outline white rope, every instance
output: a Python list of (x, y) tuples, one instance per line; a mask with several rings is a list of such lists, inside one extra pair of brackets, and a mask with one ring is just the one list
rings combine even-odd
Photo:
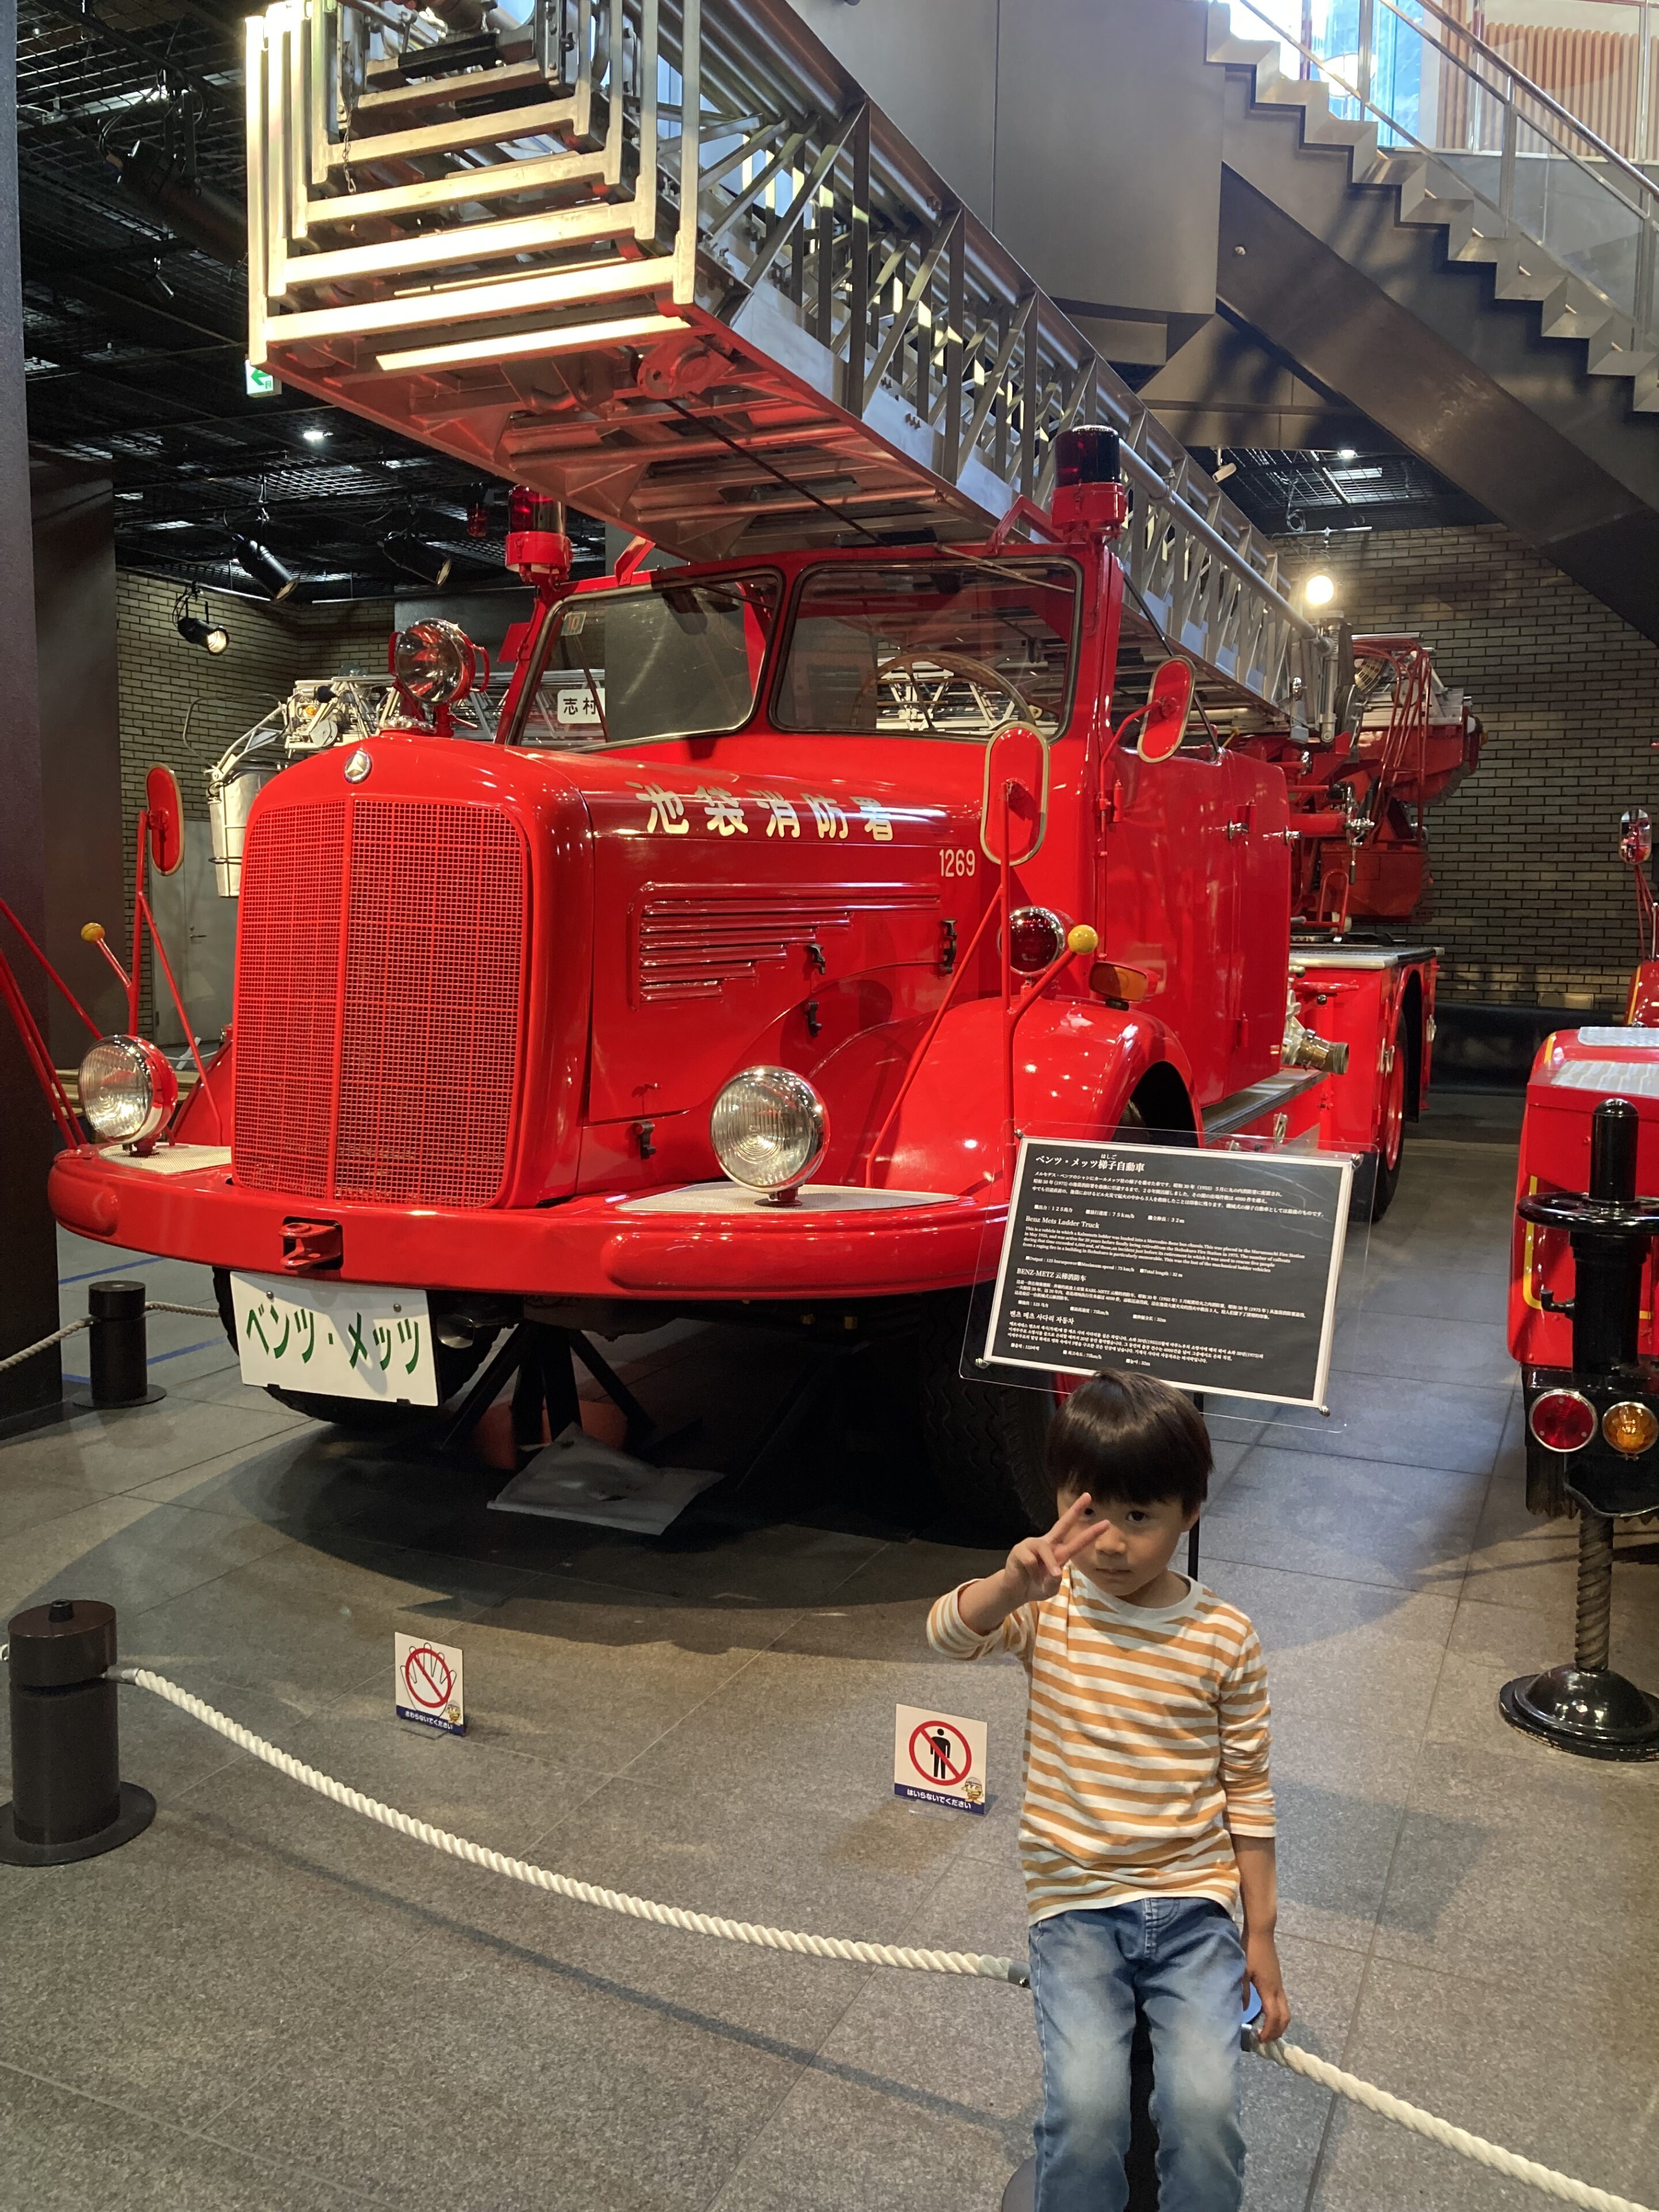
[[(579, 1902), (662, 1925), (769, 1948), (861, 1964), (975, 1976), (1028, 1987), (1029, 1977), (1017, 1961), (983, 1954), (909, 1948), (822, 1936), (727, 1920), (596, 1887), (474, 1844), (367, 1796), (288, 1754), (167, 1680), (140, 1667), (116, 1667), (110, 1677), (158, 1695), (276, 1771), (331, 1800), (453, 1857)], [(1291, 2045), (1249, 2041), (1254, 2052), (1498, 2173), (1525, 2183), (1587, 2212), (1649, 2212), (1649, 2209), (1543, 2166), (1441, 2119)]]
[(980, 1977), (1026, 1985), (1025, 1970), (1012, 1960), (969, 1953), (911, 1948), (799, 1933), (711, 1916), (602, 1888), (500, 1853), (425, 1823), (349, 1787), (293, 1758), (164, 1678), (139, 1667), (110, 1669), (112, 1679), (140, 1687), (165, 1699), (279, 1772), (381, 1825), (465, 1862), (568, 1899), (662, 1925), (769, 1948), (861, 1964)]
[(219, 1320), (222, 1319), (218, 1309), (165, 1302), (148, 1302), (144, 1311), (167, 1313), (199, 1318)]
[(1280, 2042), (1253, 2045), (1256, 2054), (1316, 2082), (1438, 2144), (1457, 2152), (1508, 2178), (1521, 2181), (1588, 2212), (1649, 2212), (1647, 2209), (1629, 2199), (1578, 2181), (1509, 2151), (1406, 2102), (1294, 2046)]
[(90, 1321), (85, 1317), (59, 1329), (53, 1334), (0, 1360), (1, 1373), (81, 1331), (89, 1328)]

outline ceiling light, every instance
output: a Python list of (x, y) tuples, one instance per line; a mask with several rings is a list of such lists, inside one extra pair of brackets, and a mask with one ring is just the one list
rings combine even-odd
[(306, 427), (301, 434), (307, 443), (319, 445), (327, 441), (330, 434), (328, 429), (321, 425), (313, 424)]
[(453, 566), (453, 556), (440, 547), (434, 546), (408, 532), (398, 532), (386, 538), (384, 549), (389, 559), (397, 566), (439, 588), (447, 584)]
[(232, 532), (232, 541), (241, 567), (265, 591), (275, 605), (285, 600), (295, 591), (300, 580), (292, 569), (264, 544), (240, 533)]
[(202, 612), (199, 616), (191, 611), (191, 592), (187, 589), (180, 593), (173, 610), (176, 632), (186, 643), (204, 648), (212, 656), (221, 655), (229, 647), (229, 634), (223, 625), (214, 622), (207, 601), (204, 598)]
[(1337, 450), (1337, 459), (1345, 462), (1351, 461), (1357, 458), (1357, 449), (1350, 447), (1343, 447)]
[(1304, 600), (1310, 607), (1321, 607), (1329, 605), (1335, 596), (1335, 585), (1329, 574), (1316, 573), (1307, 579), (1303, 587)]

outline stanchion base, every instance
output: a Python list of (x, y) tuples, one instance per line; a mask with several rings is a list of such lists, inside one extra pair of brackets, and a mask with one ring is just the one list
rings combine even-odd
[(69, 1401), (76, 1411), (88, 1410), (103, 1412), (134, 1410), (159, 1402), (166, 1397), (166, 1391), (159, 1386), (149, 1386), (142, 1398), (119, 1401), (97, 1401), (88, 1390), (77, 1391)]
[(148, 1790), (125, 1781), (120, 1785), (120, 1809), (116, 1819), (105, 1828), (88, 1838), (53, 1845), (32, 1844), (16, 1836), (12, 1804), (0, 1805), (0, 1863), (40, 1867), (65, 1864), (106, 1853), (132, 1839), (152, 1824), (156, 1810), (155, 1800)]
[(1614, 1761), (1659, 1759), (1659, 1702), (1613, 1670), (1581, 1670), (1569, 1664), (1509, 1681), (1499, 1692), (1500, 1711), (1510, 1724), (1570, 1753)]
[(1036, 2199), (1036, 2161), (1034, 2157), (1026, 2160), (1010, 2179), (1001, 2202), (1001, 2212), (1034, 2212)]

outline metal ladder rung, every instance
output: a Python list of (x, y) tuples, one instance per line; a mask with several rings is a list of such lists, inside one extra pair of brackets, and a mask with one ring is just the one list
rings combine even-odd
[(449, 103), (460, 99), (524, 90), (546, 84), (546, 78), (534, 62), (510, 66), (470, 71), (453, 76), (417, 79), (409, 83), (359, 94), (353, 104), (354, 124), (366, 115), (373, 116)]
[(285, 264), (288, 284), (302, 287), (377, 275), (394, 275), (450, 264), (465, 264), (632, 234), (636, 222), (633, 204), (601, 202), (578, 208), (491, 222), (474, 223), (453, 231), (425, 234), (291, 258)]
[(398, 299), (270, 316), (266, 325), (271, 342), (296, 343), (354, 336), (375, 336), (453, 321), (459, 323), (632, 295), (672, 290), (673, 257), (665, 255), (624, 262), (611, 261), (493, 284), (486, 283), (462, 289), (447, 287)]
[(307, 220), (312, 230), (340, 223), (416, 213), (605, 178), (608, 157), (602, 152), (580, 152), (543, 156), (461, 171), (414, 184), (359, 191), (308, 202)]
[(568, 127), (575, 119), (576, 100), (572, 97), (476, 118), (461, 118), (399, 132), (384, 133), (328, 147), (329, 167), (341, 170), (369, 162), (417, 155), (460, 151), (477, 146), (544, 135)]

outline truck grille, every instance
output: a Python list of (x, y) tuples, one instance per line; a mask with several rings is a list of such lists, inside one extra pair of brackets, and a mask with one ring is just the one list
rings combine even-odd
[(248, 831), (240, 918), (235, 1022), (236, 1103), (234, 1168), (239, 1183), (313, 1198), (475, 1207), (495, 1204), (507, 1178), (518, 1087), (528, 884), (525, 842), (511, 817), (488, 806), (354, 798), (263, 813)]

